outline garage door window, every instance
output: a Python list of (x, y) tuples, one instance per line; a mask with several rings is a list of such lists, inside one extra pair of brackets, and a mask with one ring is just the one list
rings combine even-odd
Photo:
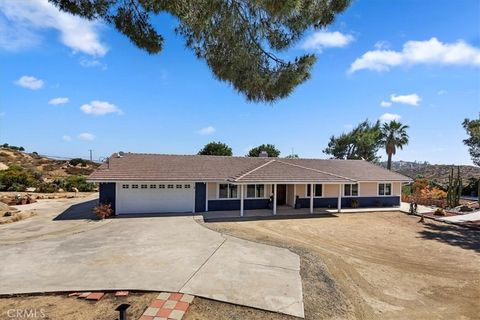
[(158, 186), (153, 184), (151, 185), (150, 186), (151, 189), (156, 189), (157, 187)]
[(172, 184), (170, 184), (166, 187), (169, 189), (173, 189), (174, 187), (174, 185)]
[(129, 187), (129, 185), (127, 184), (123, 184), (122, 187), (124, 189), (128, 189)]
[(191, 186), (188, 184), (187, 184), (183, 186), (185, 187), (183, 188), (190, 189)]
[(137, 184), (133, 184), (132, 187), (132, 189), (138, 189), (138, 185)]
[(176, 187), (177, 189), (181, 189), (182, 187), (182, 185), (181, 184), (177, 184)]
[(147, 189), (147, 185), (146, 184), (142, 184), (141, 187), (141, 189)]
[(165, 185), (161, 184), (160, 186), (159, 184), (159, 189), (165, 189)]

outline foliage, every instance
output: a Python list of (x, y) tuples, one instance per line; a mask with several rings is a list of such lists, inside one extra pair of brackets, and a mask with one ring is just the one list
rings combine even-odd
[(454, 169), (452, 166), (451, 171), (451, 173), (449, 177), (449, 180), (447, 196), (447, 202), (450, 208), (455, 207), (459, 205), (460, 203), (460, 197), (462, 193), (462, 181), (460, 173), (460, 167), (457, 167), (457, 174), (455, 177), (454, 173)]
[(63, 187), (65, 190), (71, 192), (76, 190), (74, 188), (81, 192), (90, 192), (94, 190), (95, 186), (93, 183), (90, 183), (86, 181), (86, 177), (82, 176), (77, 176), (73, 175), (67, 177), (64, 182)]
[(25, 151), (24, 147), (20, 146), (20, 147), (7, 144), (9, 143), (4, 143), (1, 147), (13, 150), (20, 151)]
[(113, 210), (110, 203), (102, 203), (97, 206), (93, 208), (93, 212), (97, 217), (99, 219), (105, 219), (109, 217), (113, 214)]
[(470, 155), (475, 165), (480, 166), (480, 113), (479, 118), (473, 120), (465, 119), (462, 125), (466, 131), (469, 137), (463, 140), (464, 144), (468, 146)]
[(327, 148), (323, 150), (324, 153), (332, 156), (332, 158), (339, 159), (361, 159), (373, 162), (377, 162), (379, 158), (376, 154), (381, 146), (380, 135), (381, 135), (380, 126), (380, 122), (370, 123), (367, 119), (354, 128), (350, 132), (344, 133), (337, 137), (332, 136), (328, 144)]
[(272, 144), (263, 144), (253, 148), (248, 152), (247, 156), (250, 157), (259, 157), (261, 152), (263, 151), (267, 152), (269, 158), (270, 157), (279, 157), (280, 153), (280, 151)]
[(402, 148), (409, 143), (409, 137), (407, 133), (409, 126), (401, 124), (401, 123), (394, 120), (388, 123), (384, 123), (381, 128), (381, 142), (385, 148), (386, 152), (388, 156), (387, 165), (387, 169), (391, 171), (392, 156), (396, 154), (396, 148), (404, 149)]
[(439, 216), (446, 216), (446, 214), (443, 208), (438, 208), (434, 211), (434, 215)]
[(83, 167), (87, 166), (87, 161), (83, 159), (79, 158), (74, 158), (68, 161), (70, 165), (75, 166), (77, 166), (79, 164)]
[(479, 188), (480, 180), (472, 177), (467, 179), (468, 184), (462, 189), (462, 193), (463, 195), (472, 196), (477, 196)]
[(205, 60), (217, 79), (231, 83), (236, 90), (242, 93), (251, 101), (264, 101), (271, 102), (289, 95), (294, 88), (308, 79), (316, 57), (311, 54), (300, 56), (289, 62), (275, 55), (290, 48), (301, 39), (305, 32), (312, 28), (322, 28), (332, 24), (336, 15), (344, 11), (350, 4), (351, 0), (290, 0), (284, 1), (262, 0), (177, 0), (173, 1), (143, 0), (116, 1), (112, 0), (48, 0), (62, 10), (92, 20), (97, 19), (106, 21), (129, 38), (135, 45), (151, 54), (159, 53), (162, 49), (164, 40), (154, 27), (151, 20), (153, 15), (167, 13), (177, 18), (178, 25), (174, 30), (185, 39), (186, 46), (192, 50), (198, 58)]
[(58, 191), (59, 189), (59, 185), (53, 182), (43, 182), (39, 184), (36, 190), (37, 192), (46, 193), (53, 193)]
[(298, 154), (290, 154), (292, 155), (288, 155), (284, 158), (289, 159), (297, 159), (299, 158)]
[(227, 144), (220, 142), (211, 142), (207, 144), (198, 152), (198, 155), (205, 155), (224, 156), (232, 156), (232, 150)]
[(25, 169), (20, 166), (16, 165), (11, 165), (8, 169), (0, 172), (0, 191), (23, 191), (29, 187), (35, 186), (36, 182), (36, 175), (31, 171)]

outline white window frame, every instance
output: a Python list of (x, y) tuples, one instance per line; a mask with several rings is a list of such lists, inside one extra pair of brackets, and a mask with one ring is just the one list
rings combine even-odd
[(130, 189), (139, 189), (139, 184), (132, 184), (132, 188)]
[[(320, 183), (314, 183), (314, 187), (315, 189), (315, 185), (321, 185), (322, 187), (322, 196), (315, 196), (315, 194), (314, 193), (314, 198), (322, 198), (326, 197), (323, 195), (325, 194), (324, 191), (324, 185), (326, 184)], [(305, 184), (305, 198), (310, 198), (310, 196), (308, 196), (308, 189), (311, 184)]]
[[(343, 197), (360, 197), (361, 192), (360, 189), (360, 183), (347, 183), (342, 185), (342, 193)], [(345, 192), (345, 186), (347, 185), (357, 185), (357, 195), (346, 195)], [(350, 190), (351, 192), (351, 189)]]
[(129, 189), (129, 184), (122, 184), (122, 189)]
[[(377, 182), (377, 196), (382, 197), (389, 197), (393, 196), (393, 183), (391, 182)], [(383, 184), (384, 185), (390, 184), (390, 195), (386, 195), (386, 194), (381, 195), (379, 192), (379, 186)], [(384, 187), (384, 192), (385, 190), (385, 185)]]
[[(216, 196), (217, 200), (227, 200), (240, 199), (240, 185), (227, 183), (217, 183), (216, 192)], [(219, 194), (220, 192), (220, 185), (223, 185), (221, 184), (225, 184), (228, 186), (227, 189), (227, 197), (225, 198), (220, 198)], [(230, 194), (230, 186), (233, 185), (237, 187), (237, 197), (233, 198), (234, 197), (228, 197)]]
[[(266, 199), (266, 184), (246, 184), (245, 187), (245, 193), (244, 198), (247, 199)], [(255, 188), (255, 196), (253, 197), (248, 197), (248, 187), (249, 185), (253, 185)], [(263, 195), (261, 196), (257, 196), (257, 186), (259, 185), (263, 185)]]

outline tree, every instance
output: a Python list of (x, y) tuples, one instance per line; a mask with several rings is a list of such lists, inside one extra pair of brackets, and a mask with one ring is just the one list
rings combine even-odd
[(301, 39), (306, 31), (312, 28), (324, 28), (333, 22), (336, 15), (346, 10), (352, 0), (287, 0), (283, 1), (267, 0), (174, 0), (170, 1), (152, 0), (48, 0), (61, 10), (91, 20), (103, 20), (125, 35), (138, 47), (153, 55), (162, 51), (164, 39), (154, 27), (151, 20), (152, 16), (166, 13), (175, 17), (179, 23), (174, 30), (185, 39), (186, 46), (192, 50), (198, 58), (204, 60), (218, 79), (232, 84), (235, 89), (246, 96), (248, 100), (272, 102), (289, 95), (294, 88), (308, 79), (313, 65), (317, 58), (312, 54), (306, 54), (289, 61), (275, 55), (290, 48)]
[(467, 146), (468, 146), (470, 155), (472, 160), (475, 165), (480, 166), (480, 113), (479, 118), (473, 120), (465, 119), (462, 124), (467, 133), (469, 137), (462, 142)]
[(246, 156), (251, 157), (259, 157), (261, 152), (263, 151), (267, 152), (269, 158), (270, 157), (279, 157), (280, 153), (280, 151), (274, 146), (276, 145), (268, 144), (263, 144), (261, 145), (251, 149)]
[(299, 158), (298, 154), (291, 154), (289, 155), (288, 155), (284, 158), (289, 159), (297, 159)]
[(380, 122), (370, 123), (367, 119), (348, 132), (347, 133), (343, 133), (337, 137), (332, 135), (326, 149), (323, 150), (324, 153), (332, 156), (332, 158), (339, 159), (361, 159), (372, 162), (377, 162), (379, 158), (376, 154), (381, 146), (380, 139)]
[(381, 130), (381, 141), (385, 148), (388, 157), (387, 164), (387, 169), (391, 171), (392, 156), (396, 154), (396, 148), (404, 149), (402, 148), (409, 143), (409, 137), (407, 133), (409, 126), (401, 124), (401, 123), (394, 120), (383, 124)]
[(198, 152), (198, 155), (205, 155), (224, 156), (232, 156), (232, 150), (229, 146), (224, 143), (220, 142), (211, 142), (207, 144)]
[[(472, 160), (475, 165), (480, 166), (480, 113), (478, 119), (471, 120), (466, 118), (462, 124), (464, 128), (469, 136), (468, 138), (463, 140), (463, 143), (468, 146), (470, 155)], [(480, 207), (480, 179), (478, 179), (477, 184), (477, 194), (479, 205)]]

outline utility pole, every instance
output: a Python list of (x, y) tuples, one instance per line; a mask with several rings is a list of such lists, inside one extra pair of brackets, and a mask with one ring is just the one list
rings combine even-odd
[(91, 161), (93, 161), (92, 152), (94, 150), (90, 149), (89, 148), (90, 160)]

